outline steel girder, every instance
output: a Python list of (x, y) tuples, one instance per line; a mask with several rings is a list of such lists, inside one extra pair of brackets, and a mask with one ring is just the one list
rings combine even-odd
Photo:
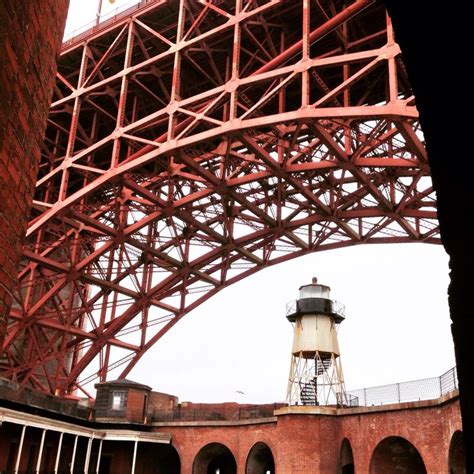
[(266, 267), (312, 252), (363, 243), (412, 242), (439, 243), (436, 207), (417, 110), (390, 23), (381, 5), (368, 0), (343, 1), (335, 0), (160, 0), (143, 3), (132, 14), (63, 47), (48, 124), (16, 296), (3, 349), (2, 375), (44, 391), (62, 395), (85, 387), (88, 382), (114, 375), (126, 376), (146, 351), (191, 310), (222, 289)]

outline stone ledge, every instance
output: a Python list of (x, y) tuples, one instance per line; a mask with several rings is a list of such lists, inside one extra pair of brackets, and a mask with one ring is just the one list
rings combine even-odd
[(348, 408), (341, 408), (322, 406), (293, 406), (285, 407), (275, 410), (274, 416), (295, 415), (315, 415), (338, 416), (345, 416), (359, 414), (416, 409), (440, 406), (455, 400), (459, 398), (459, 390), (456, 389), (436, 399), (414, 401), (383, 405), (363, 406)]
[(223, 420), (215, 421), (187, 421), (153, 422), (148, 425), (154, 427), (180, 427), (187, 426), (192, 427), (213, 426), (217, 427), (224, 426), (240, 426), (262, 424), (271, 424), (277, 422), (277, 417), (275, 416), (265, 418), (259, 418), (246, 420), (230, 421)]

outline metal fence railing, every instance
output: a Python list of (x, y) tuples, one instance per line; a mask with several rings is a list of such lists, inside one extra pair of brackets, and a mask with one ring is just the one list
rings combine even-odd
[[(337, 300), (333, 300), (321, 298), (315, 298), (315, 300), (321, 300), (321, 308), (328, 312), (341, 317), (343, 319), (345, 319), (345, 305)], [(286, 303), (286, 310), (285, 315), (288, 316), (297, 312), (306, 310), (304, 302), (311, 299), (296, 299)]]
[[(453, 367), (440, 376), (355, 390), (348, 391), (344, 399), (338, 400), (333, 405), (342, 407), (373, 406), (423, 400), (436, 399), (459, 388), (456, 367)], [(218, 404), (184, 407), (179, 406), (172, 410), (153, 410), (147, 414), (147, 421), (218, 421), (222, 420), (231, 421), (241, 421), (272, 417), (276, 409), (286, 406), (286, 403), (279, 403), (256, 405), (241, 405), (233, 404)], [(33, 409), (38, 408), (59, 413), (77, 418), (90, 419), (92, 408), (79, 404), (74, 400), (63, 400), (50, 395), (41, 393), (26, 387), (21, 388), (16, 384), (0, 378), (0, 399), (9, 403), (18, 403)], [(144, 419), (144, 414), (141, 410), (132, 414), (132, 420), (140, 422)]]
[(364, 406), (381, 405), (422, 400), (435, 399), (458, 388), (458, 382), (456, 368), (454, 367), (440, 376), (405, 382), (391, 384), (361, 389), (348, 391), (348, 395), (358, 398), (358, 406)]

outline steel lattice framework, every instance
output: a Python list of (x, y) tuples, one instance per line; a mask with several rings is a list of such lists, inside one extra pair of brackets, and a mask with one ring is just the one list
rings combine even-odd
[(416, 242), (439, 243), (436, 205), (416, 106), (389, 20), (381, 4), (366, 0), (158, 0), (143, 2), (130, 14), (102, 26), (63, 46), (19, 279), (17, 292), (3, 349), (3, 375), (47, 392), (63, 395), (113, 373), (125, 377), (147, 350), (190, 311), (222, 289), (266, 267), (312, 252), (363, 243)]

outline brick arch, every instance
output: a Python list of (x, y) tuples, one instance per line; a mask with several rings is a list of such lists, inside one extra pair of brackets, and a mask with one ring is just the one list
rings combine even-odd
[(348, 438), (344, 438), (341, 445), (339, 456), (339, 462), (340, 466), (339, 471), (342, 474), (354, 474), (354, 458), (351, 444)]
[(253, 445), (249, 451), (247, 458), (245, 470), (246, 474), (275, 474), (275, 461), (273, 453), (270, 447), (266, 442), (259, 441)]
[(465, 462), (466, 456), (463, 434), (461, 430), (456, 430), (453, 434), (451, 438), (449, 446), (448, 459), (448, 474), (464, 474), (466, 470)]
[(427, 473), (425, 463), (419, 451), (414, 444), (409, 441), (405, 438), (400, 436), (390, 436), (381, 440), (377, 445), (372, 453), (369, 470), (369, 474), (376, 474), (380, 473), (389, 474), (398, 474), (415, 472), (419, 474)]
[(237, 465), (235, 457), (231, 450), (224, 444), (216, 442), (212, 442), (207, 444), (200, 449), (193, 462), (192, 474), (214, 474), (218, 468), (222, 474), (237, 474)]
[(136, 472), (144, 474), (150, 474), (157, 471), (161, 473), (163, 468), (167, 474), (179, 474), (181, 471), (181, 459), (180, 454), (173, 444), (138, 443)]

